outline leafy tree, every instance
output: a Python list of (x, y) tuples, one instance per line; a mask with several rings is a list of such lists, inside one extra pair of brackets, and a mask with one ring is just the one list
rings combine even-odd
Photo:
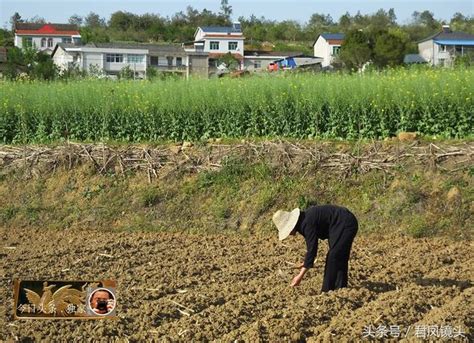
[(15, 27), (17, 23), (23, 23), (24, 21), (21, 17), (21, 15), (17, 12), (15, 12), (10, 19), (10, 22), (12, 30), (13, 32), (15, 29)]
[(78, 27), (82, 26), (84, 19), (83, 17), (77, 14), (73, 14), (68, 20), (69, 23), (73, 25), (77, 25)]
[(231, 19), (232, 11), (232, 6), (229, 5), (229, 1), (227, 0), (221, 0), (221, 5), (220, 10), (221, 8), (221, 13), (220, 13), (226, 20), (226, 21), (230, 23)]
[(38, 52), (35, 57), (35, 62), (32, 68), (31, 74), (34, 78), (44, 80), (51, 80), (55, 79), (58, 74), (58, 69), (49, 55), (41, 52)]
[(99, 15), (93, 12), (90, 12), (84, 19), (84, 23), (86, 27), (93, 28), (97, 28), (104, 27), (106, 26), (105, 19), (100, 17)]
[(119, 79), (128, 80), (134, 79), (134, 71), (130, 68), (129, 64), (121, 69), (118, 75), (118, 77)]
[(401, 37), (391, 33), (387, 31), (381, 31), (376, 34), (374, 38), (373, 57), (374, 62), (377, 67), (393, 66), (400, 65), (403, 61), (404, 56), (406, 48), (406, 43)]
[(14, 44), (13, 39), (13, 35), (8, 30), (0, 29), (0, 46), (12, 47)]
[(36, 15), (36, 16), (33, 17), (27, 20), (26, 22), (40, 24), (45, 24), (46, 22), (46, 20), (42, 17)]
[(236, 58), (230, 53), (227, 53), (218, 59), (217, 64), (218, 65), (224, 63), (228, 70), (236, 70), (238, 69), (240, 65), (240, 61)]
[(372, 50), (371, 43), (368, 35), (364, 31), (358, 30), (354, 30), (347, 33), (344, 41), (341, 47), (341, 51), (339, 57), (346, 67), (350, 69), (360, 69), (367, 62), (371, 60), (372, 56)]
[(348, 11), (345, 14), (340, 17), (339, 22), (339, 26), (341, 31), (345, 32), (349, 30), (352, 24), (352, 18)]
[(108, 34), (106, 29), (100, 28), (95, 28), (83, 27), (80, 29), (81, 37), (81, 41), (86, 44), (87, 43), (93, 42), (98, 43), (110, 42), (110, 38)]
[(425, 27), (431, 29), (436, 29), (440, 27), (440, 22), (434, 19), (434, 15), (431, 11), (426, 10), (422, 12), (415, 11), (412, 15), (412, 18), (414, 23)]
[(136, 26), (136, 24), (138, 20), (137, 16), (128, 12), (119, 11), (112, 13), (112, 14), (108, 23), (108, 26), (113, 29), (117, 30), (121, 30), (125, 31), (134, 26)]

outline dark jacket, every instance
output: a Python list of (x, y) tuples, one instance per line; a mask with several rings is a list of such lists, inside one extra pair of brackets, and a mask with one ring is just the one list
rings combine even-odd
[(297, 231), (304, 236), (306, 242), (307, 250), (304, 263), (305, 268), (312, 268), (317, 254), (318, 244), (318, 239), (329, 239), (329, 249), (333, 247), (345, 229), (353, 229), (357, 230), (357, 221), (354, 215), (347, 209), (343, 207), (332, 205), (323, 205), (319, 206), (313, 206), (301, 212), (296, 228)]

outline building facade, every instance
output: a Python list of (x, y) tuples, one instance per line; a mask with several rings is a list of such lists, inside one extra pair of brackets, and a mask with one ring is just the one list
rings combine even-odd
[(451, 66), (457, 57), (466, 55), (471, 56), (471, 60), (474, 56), (474, 35), (462, 32), (457, 32), (451, 31), (449, 25), (444, 25), (441, 32), (426, 38), (418, 43), (419, 55), (427, 62), (434, 66)]
[(244, 42), (245, 38), (242, 33), (240, 23), (236, 23), (229, 27), (199, 27), (196, 29), (194, 41), (189, 44), (185, 44), (185, 48), (187, 52), (204, 52), (209, 54), (209, 66), (211, 70), (215, 69), (217, 66), (217, 61), (225, 55), (230, 54), (239, 62), (239, 69), (243, 69), (244, 51)]
[(345, 36), (341, 33), (323, 33), (317, 38), (313, 45), (314, 56), (322, 59), (322, 67), (327, 67), (332, 64), (339, 54)]
[[(142, 79), (147, 77), (147, 72), (152, 68), (159, 72), (180, 74), (187, 77), (193, 74), (201, 75), (205, 73), (207, 77), (207, 70), (203, 71), (200, 68), (200, 61), (204, 60), (207, 67), (207, 53), (186, 53), (182, 47), (178, 45), (166, 44), (161, 45), (143, 44), (94, 43), (81, 46), (61, 43), (57, 45), (52, 55), (53, 60), (60, 70), (65, 70), (74, 68), (91, 73), (98, 73), (108, 76), (116, 77), (124, 68), (128, 68), (133, 71), (134, 77)], [(193, 64), (197, 64), (194, 68), (190, 68)]]
[(62, 24), (53, 24), (17, 23), (15, 26), (15, 30), (14, 45), (19, 48), (31, 47), (49, 54), (51, 54), (57, 44), (61, 43), (79, 45), (81, 40), (81, 36), (77, 26), (76, 25)]

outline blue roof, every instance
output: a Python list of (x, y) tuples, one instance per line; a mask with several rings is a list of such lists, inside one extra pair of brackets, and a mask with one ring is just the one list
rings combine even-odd
[(343, 40), (345, 37), (346, 36), (342, 33), (324, 33), (320, 35), (327, 40), (331, 39), (338, 40)]
[(459, 45), (470, 46), (474, 46), (474, 40), (448, 40), (444, 39), (446, 40), (434, 40), (435, 45), (436, 44), (443, 45)]
[(211, 26), (209, 27), (201, 27), (202, 31), (207, 32), (229, 33), (237, 32), (241, 32), (241, 30), (238, 30), (231, 26), (229, 27)]

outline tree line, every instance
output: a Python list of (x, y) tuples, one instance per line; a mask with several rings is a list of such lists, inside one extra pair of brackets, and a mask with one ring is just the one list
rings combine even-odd
[[(335, 20), (329, 14), (315, 13), (310, 16), (308, 21), (303, 23), (293, 20), (278, 21), (252, 15), (248, 17), (240, 17), (236, 20), (242, 24), (243, 32), (249, 45), (259, 47), (263, 42), (299, 44), (310, 48), (316, 37), (323, 32), (336, 33), (334, 32), (346, 33), (356, 30), (364, 30), (368, 32), (387, 30), (395, 33), (407, 42), (412, 44), (411, 49), (415, 51), (413, 43), (440, 30), (442, 24), (448, 24), (455, 30), (474, 34), (474, 17), (456, 13), (448, 22), (436, 19), (433, 13), (427, 10), (413, 12), (411, 19), (408, 23), (399, 25), (393, 7), (387, 11), (382, 8), (371, 14), (363, 14), (359, 12), (353, 16), (347, 12)], [(115, 11), (108, 20), (93, 12), (85, 16), (74, 14), (69, 18), (68, 23), (79, 25), (83, 42), (135, 41), (140, 42), (172, 42), (179, 43), (193, 40), (195, 31), (198, 26), (226, 26), (232, 23), (232, 8), (227, 0), (221, 0), (221, 6), (218, 12), (205, 9), (200, 11), (189, 5), (185, 10), (166, 17), (156, 13), (136, 14), (124, 11)], [(23, 20), (20, 14), (16, 13), (11, 18), (12, 27), (16, 22), (30, 22), (43, 23), (47, 21), (43, 18), (37, 17)], [(5, 45), (5, 38), (11, 37), (6, 30), (2, 30), (0, 45)]]
[[(346, 37), (340, 56), (339, 63), (349, 69), (358, 69), (368, 61), (372, 61), (377, 67), (394, 66), (402, 63), (404, 54), (417, 52), (417, 41), (439, 32), (443, 24), (449, 24), (452, 30), (474, 34), (474, 17), (457, 13), (447, 22), (435, 18), (433, 13), (427, 10), (413, 12), (410, 21), (404, 24), (398, 24), (394, 8), (387, 10), (382, 9), (370, 14), (357, 13), (353, 15), (347, 12), (335, 20), (329, 14), (315, 13), (310, 16), (308, 21), (303, 23), (293, 20), (278, 21), (252, 15), (248, 17), (238, 17), (243, 33), (246, 38), (246, 50), (254, 50), (265, 49), (285, 51), (299, 51), (309, 55), (313, 54), (312, 44), (321, 33), (345, 33)], [(68, 23), (78, 25), (84, 43), (95, 42), (129, 41), (150, 43), (159, 42), (180, 43), (193, 41), (196, 28), (200, 26), (228, 26), (232, 24), (232, 7), (227, 0), (220, 0), (220, 9), (217, 13), (206, 9), (200, 11), (190, 6), (174, 15), (165, 17), (155, 13), (136, 14), (124, 11), (115, 11), (108, 20), (93, 12), (85, 16), (75, 14), (69, 17)], [(37, 16), (26, 20), (18, 13), (14, 13), (10, 21), (12, 30), (0, 29), (0, 46), (13, 46), (14, 26), (18, 23), (26, 22), (37, 23), (46, 23), (45, 19)], [(32, 53), (13, 52), (13, 59), (24, 65), (31, 65)], [(53, 71), (50, 65), (46, 70)]]

